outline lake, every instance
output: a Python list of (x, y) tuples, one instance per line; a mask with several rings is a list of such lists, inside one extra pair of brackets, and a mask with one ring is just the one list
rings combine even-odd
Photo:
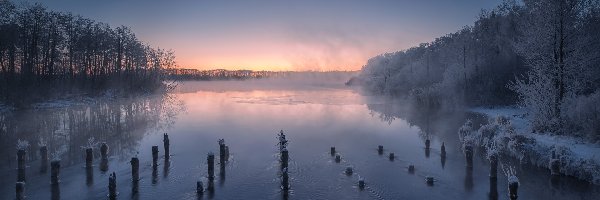
[[(489, 179), (489, 164), (482, 152), (476, 149), (473, 169), (467, 168), (459, 142), (457, 131), (468, 117), (476, 120), (482, 116), (462, 112), (440, 113), (414, 107), (400, 100), (364, 95), (338, 81), (311, 84), (298, 82), (290, 83), (261, 80), (257, 81), (230, 81), (182, 82), (172, 93), (114, 100), (87, 100), (83, 103), (71, 104), (44, 104), (35, 109), (16, 111), (0, 115), (0, 199), (14, 199), (17, 176), (16, 145), (18, 139), (28, 140), (25, 195), (30, 199), (107, 199), (109, 173), (116, 172), (118, 199), (508, 199), (507, 180), (500, 169), (496, 182)], [(519, 199), (594, 199), (600, 195), (600, 187), (568, 177), (552, 178), (549, 171), (503, 158), (502, 163), (515, 166), (520, 180)], [(45, 140), (51, 152), (62, 151), (61, 160), (60, 185), (50, 186), (50, 170), (41, 173), (39, 140)], [(288, 191), (282, 190), (282, 171), (280, 166), (277, 133), (284, 132), (289, 143)], [(200, 195), (196, 194), (196, 182), (201, 180), (206, 188), (211, 184), (207, 179), (207, 155), (210, 151), (215, 153), (215, 178), (212, 184), (213, 189)], [(84, 146), (94, 137), (94, 166), (90, 170), (85, 168)], [(130, 158), (136, 155), (140, 161), (139, 181), (136, 186), (131, 180)], [(219, 139), (224, 139), (230, 150), (229, 160), (221, 165), (219, 161)], [(105, 142), (110, 148), (107, 166), (102, 163), (96, 142)], [(164, 159), (163, 133), (168, 133), (170, 142), (170, 159)], [(151, 148), (154, 144), (159, 147), (158, 167), (153, 167)], [(330, 147), (335, 147), (342, 160), (338, 163), (330, 153)], [(448, 155), (442, 160), (440, 148), (443, 141)], [(425, 176), (435, 177), (434, 185), (426, 184)], [(432, 147), (427, 151), (424, 143), (429, 137)], [(363, 189), (358, 186), (359, 177), (367, 183)], [(347, 167), (352, 167), (353, 172), (350, 176), (344, 172)], [(408, 165), (415, 165), (415, 172), (408, 172)], [(383, 154), (378, 153), (378, 145), (384, 146)], [(395, 160), (389, 160), (389, 153), (395, 153)]]

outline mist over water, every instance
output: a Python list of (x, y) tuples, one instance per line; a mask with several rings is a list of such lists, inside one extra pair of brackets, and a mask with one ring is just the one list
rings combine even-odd
[[(458, 127), (469, 117), (482, 122), (481, 116), (463, 112), (443, 113), (416, 107), (400, 100), (364, 95), (352, 88), (344, 86), (345, 77), (304, 77), (288, 80), (214, 81), (199, 81), (181, 82), (172, 93), (127, 99), (100, 100), (84, 105), (5, 112), (0, 115), (0, 176), (0, 199), (14, 199), (16, 140), (29, 140), (31, 145), (27, 150), (26, 195), (30, 199), (48, 199), (57, 195), (62, 199), (105, 199), (108, 192), (108, 172), (116, 172), (118, 199), (198, 199), (195, 188), (198, 180), (208, 186), (206, 156), (208, 152), (219, 153), (217, 140), (223, 138), (230, 149), (231, 159), (221, 167), (217, 160), (213, 192), (205, 192), (200, 198), (207, 199), (485, 199), (508, 199), (506, 176), (499, 174), (497, 182), (490, 182), (488, 161), (480, 150), (475, 149), (474, 169), (467, 170), (457, 134)], [(521, 183), (519, 199), (592, 199), (600, 194), (600, 188), (568, 177), (561, 177), (561, 183), (552, 182), (548, 171), (527, 165), (520, 165), (518, 172)], [(40, 158), (37, 144), (41, 137), (47, 142), (50, 150), (67, 149), (62, 158), (59, 188), (51, 187), (49, 173), (40, 173)], [(91, 136), (99, 142), (105, 142), (110, 146), (108, 170), (101, 170), (99, 150), (95, 149), (94, 168), (86, 173), (83, 147)], [(289, 141), (289, 192), (282, 192), (276, 133), (283, 129)], [(140, 160), (140, 180), (136, 187), (132, 184), (129, 159), (136, 154)], [(166, 162), (162, 148), (163, 133), (169, 133), (171, 158)], [(151, 151), (153, 145), (159, 146), (159, 165), (153, 169)], [(342, 160), (337, 164), (328, 151), (334, 145)], [(441, 160), (440, 147), (442, 142), (446, 144), (447, 156), (445, 160)], [(432, 176), (437, 180), (432, 187), (425, 183), (425, 176)], [(365, 178), (366, 186), (362, 191), (357, 185), (359, 177)], [(431, 150), (425, 150), (425, 138), (431, 138)], [(343, 174), (347, 166), (352, 166), (354, 173), (350, 175)], [(377, 153), (377, 145), (384, 145), (382, 156)], [(410, 174), (406, 168), (412, 163), (416, 171)], [(392, 162), (388, 158), (388, 153), (394, 153), (396, 157)], [(137, 188), (140, 193), (132, 194), (132, 188)]]

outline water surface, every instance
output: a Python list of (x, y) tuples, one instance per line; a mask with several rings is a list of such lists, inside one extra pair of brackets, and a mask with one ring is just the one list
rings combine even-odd
[[(398, 101), (363, 95), (339, 82), (320, 84), (287, 84), (262, 81), (232, 81), (228, 82), (184, 82), (170, 94), (97, 102), (84, 105), (37, 109), (6, 113), (0, 117), (1, 131), (0, 150), (1, 162), (0, 199), (14, 199), (14, 185), (16, 178), (15, 144), (17, 139), (28, 139), (32, 144), (28, 149), (28, 167), (26, 171), (26, 194), (29, 199), (106, 199), (108, 192), (108, 172), (117, 172), (118, 199), (397, 199), (508, 199), (506, 177), (500, 174), (496, 183), (488, 178), (488, 163), (477, 149), (473, 170), (466, 168), (456, 131), (466, 118), (478, 118), (467, 113), (458, 112), (441, 114), (426, 110), (414, 108)], [(503, 162), (516, 166), (521, 183), (519, 191), (520, 199), (593, 199), (600, 194), (598, 187), (567, 177), (561, 177), (559, 181), (552, 181), (548, 171), (527, 165), (520, 165), (508, 159)], [(60, 187), (50, 187), (49, 172), (41, 174), (37, 142), (41, 139), (46, 140), (51, 150), (64, 149)], [(82, 148), (90, 137), (110, 145), (108, 171), (101, 170), (100, 160), (96, 158), (93, 170), (85, 170)], [(289, 173), (291, 189), (287, 192), (281, 190), (281, 176), (276, 135), (280, 130), (284, 131), (289, 141), (290, 162)], [(195, 191), (196, 181), (202, 180), (207, 187), (207, 173), (206, 156), (208, 152), (216, 152), (217, 161), (214, 191), (198, 196)], [(137, 186), (139, 193), (132, 194), (129, 159), (136, 155), (141, 159), (140, 180)], [(218, 142), (219, 138), (224, 138), (231, 151), (230, 161), (221, 166), (218, 161)], [(171, 159), (165, 161), (162, 148), (163, 133), (169, 133), (171, 148)], [(151, 148), (158, 144), (160, 151), (159, 167), (151, 167)], [(334, 145), (343, 159), (337, 164), (328, 151)], [(448, 154), (445, 160), (441, 160), (440, 147), (444, 141)], [(425, 183), (425, 176), (433, 176), (437, 180), (432, 187)], [(359, 177), (365, 178), (366, 186), (362, 191), (357, 184)], [(431, 149), (427, 151), (424, 144), (426, 137), (431, 139)], [(343, 174), (348, 165), (355, 169), (352, 175)], [(409, 164), (415, 164), (416, 171), (410, 174), (407, 169)], [(385, 149), (383, 155), (378, 154), (377, 145), (383, 145)], [(388, 158), (388, 153), (395, 153), (396, 159), (391, 162)]]

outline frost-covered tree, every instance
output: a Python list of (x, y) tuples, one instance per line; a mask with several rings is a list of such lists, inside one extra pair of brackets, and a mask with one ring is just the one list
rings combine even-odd
[(512, 88), (520, 95), (522, 102), (528, 110), (534, 130), (560, 132), (560, 128), (564, 126), (563, 115), (565, 114), (564, 105), (567, 100), (583, 93), (593, 80), (589, 75), (593, 75), (593, 54), (597, 54), (598, 49), (590, 49), (590, 39), (595, 33), (586, 32), (583, 26), (590, 4), (585, 0), (562, 0), (552, 1), (524, 0), (525, 10), (522, 14), (520, 26), (522, 37), (518, 39), (516, 46), (519, 54), (523, 57), (525, 62), (530, 69), (526, 76), (516, 81)]

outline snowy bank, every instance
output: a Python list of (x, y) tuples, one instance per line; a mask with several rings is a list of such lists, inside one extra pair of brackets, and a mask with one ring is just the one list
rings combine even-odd
[(489, 122), (476, 129), (469, 120), (459, 131), (462, 140), (463, 138), (485, 149), (490, 149), (494, 146), (501, 154), (511, 156), (519, 159), (524, 163), (529, 162), (540, 167), (550, 168), (550, 161), (554, 159), (558, 159), (560, 163), (560, 173), (576, 177), (583, 180), (589, 181), (595, 184), (600, 184), (600, 144), (588, 142), (581, 138), (567, 136), (555, 135), (551, 133), (533, 133), (531, 126), (528, 122), (526, 112), (520, 108), (514, 107), (504, 107), (500, 108), (474, 108), (469, 111), (487, 116)]

